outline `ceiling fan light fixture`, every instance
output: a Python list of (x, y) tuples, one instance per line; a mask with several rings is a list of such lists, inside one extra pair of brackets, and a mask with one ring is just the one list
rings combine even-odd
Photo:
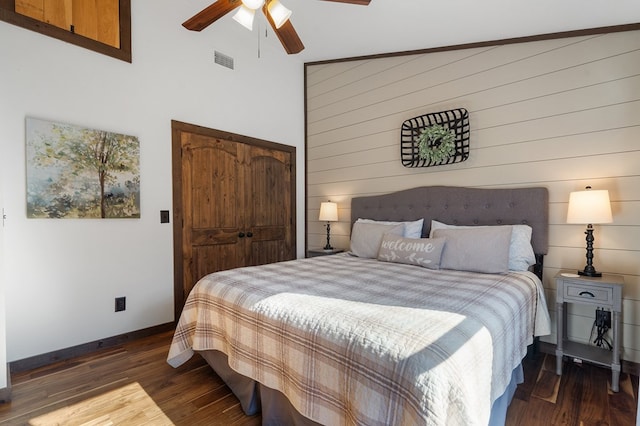
[(253, 20), (254, 22), (255, 11), (243, 5), (242, 5), (234, 15), (233, 19), (252, 32)]
[(252, 10), (256, 10), (260, 8), (264, 5), (265, 0), (242, 0), (243, 5), (248, 8)]
[(290, 18), (292, 11), (287, 8), (278, 0), (273, 0), (269, 2), (267, 9), (269, 10), (269, 14), (273, 20), (276, 28), (280, 28)]

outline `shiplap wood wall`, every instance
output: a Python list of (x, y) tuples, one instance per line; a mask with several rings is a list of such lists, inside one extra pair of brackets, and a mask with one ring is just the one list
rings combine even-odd
[[(600, 272), (622, 274), (625, 279), (623, 310), (623, 359), (640, 363), (640, 31), (636, 30), (389, 57), (306, 65), (307, 125), (307, 247), (322, 247), (326, 241), (325, 223), (318, 222), (319, 204), (327, 199), (339, 203), (339, 221), (331, 226), (333, 247), (349, 248), (351, 197), (380, 194), (423, 185), (451, 185), (475, 187), (547, 187), (550, 195), (550, 250), (545, 259), (544, 284), (554, 329), (554, 334), (542, 340), (555, 344), (555, 282), (552, 277), (561, 269), (583, 269), (586, 264), (584, 226), (565, 224), (569, 193), (587, 186), (610, 191), (614, 223), (595, 226), (595, 266)], [(403, 121), (420, 115), (460, 107), (468, 109), (471, 118), (470, 159), (458, 164), (417, 169), (403, 167), (400, 160), (400, 127)], [(588, 342), (594, 315), (593, 308), (570, 306), (569, 335), (572, 340)]]

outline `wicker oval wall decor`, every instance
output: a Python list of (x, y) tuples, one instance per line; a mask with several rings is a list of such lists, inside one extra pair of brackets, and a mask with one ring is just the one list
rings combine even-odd
[[(461, 162), (466, 160), (469, 155), (469, 138), (470, 130), (468, 112), (466, 109), (461, 108), (439, 112), (430, 113), (407, 120), (402, 124), (401, 131), (401, 158), (403, 166), (408, 167), (427, 167)], [(420, 136), (424, 129), (434, 125), (440, 125), (447, 128), (455, 134), (455, 151), (450, 157), (438, 162), (433, 162), (420, 158), (418, 142)]]

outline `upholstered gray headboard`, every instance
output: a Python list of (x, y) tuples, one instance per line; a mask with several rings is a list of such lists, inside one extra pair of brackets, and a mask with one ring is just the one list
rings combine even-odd
[(424, 218), (423, 236), (429, 235), (431, 220), (436, 220), (444, 223), (456, 225), (493, 225), (526, 224), (532, 227), (532, 245), (536, 254), (541, 255), (548, 253), (548, 190), (542, 187), (489, 189), (441, 186), (425, 186), (377, 196), (356, 197), (351, 200), (351, 215), (352, 225), (359, 217), (377, 220), (406, 221)]

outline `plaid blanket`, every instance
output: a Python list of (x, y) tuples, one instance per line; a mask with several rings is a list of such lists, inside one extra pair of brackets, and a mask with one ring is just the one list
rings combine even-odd
[(284, 394), (300, 413), (317, 422), (330, 425), (454, 425), (487, 425), (493, 401), (503, 393), (510, 380), (512, 370), (520, 363), (533, 336), (549, 333), (549, 319), (540, 280), (532, 273), (482, 274), (448, 270), (431, 270), (415, 266), (382, 262), (342, 254), (225, 271), (208, 275), (198, 282), (187, 299), (168, 354), (168, 363), (175, 367), (189, 359), (196, 350), (219, 350), (227, 355), (232, 369)]

